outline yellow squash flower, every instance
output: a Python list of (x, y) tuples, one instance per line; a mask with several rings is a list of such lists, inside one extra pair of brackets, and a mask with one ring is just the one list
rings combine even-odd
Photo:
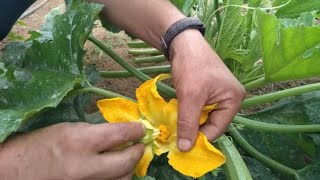
[[(170, 75), (163, 74), (142, 84), (136, 91), (138, 103), (133, 102), (129, 100), (121, 98), (116, 98), (101, 100), (97, 103), (100, 110), (104, 118), (110, 123), (117, 122), (140, 122), (144, 124), (148, 131), (152, 130), (153, 134), (151, 142), (147, 144), (144, 154), (142, 158), (135, 169), (136, 176), (145, 176), (149, 165), (155, 153), (158, 156), (164, 153), (169, 152), (168, 154), (169, 164), (176, 170), (185, 175), (195, 178), (203, 176), (206, 173), (222, 165), (225, 161), (225, 156), (208, 141), (205, 135), (199, 132), (195, 145), (189, 152), (180, 152), (177, 147), (177, 121), (178, 103), (176, 99), (173, 99), (167, 102), (159, 95), (157, 91), (156, 82), (170, 77)], [(199, 122), (200, 125), (206, 121), (209, 112), (216, 108), (216, 104), (210, 106), (206, 106), (202, 112)]]

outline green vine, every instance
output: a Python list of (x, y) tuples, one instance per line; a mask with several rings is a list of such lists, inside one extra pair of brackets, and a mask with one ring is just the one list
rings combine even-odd
[[(148, 80), (151, 78), (145, 74), (141, 72), (137, 69), (131, 65), (123, 59), (110, 48), (105, 45), (101, 42), (92, 36), (89, 36), (89, 40), (97, 46), (103, 51), (107, 54), (113, 59), (120, 65), (129, 72), (136, 76), (137, 78), (143, 82)], [(163, 83), (157, 83), (160, 92), (169, 97), (175, 97), (175, 90), (167, 85), (166, 85)]]
[(279, 100), (285, 98), (293, 96), (295, 96), (310, 92), (319, 91), (320, 89), (320, 83), (317, 83), (313, 84), (297, 87), (284, 90), (271, 93), (263, 95), (261, 95), (251, 98), (245, 100), (242, 105), (241, 108), (244, 109), (267, 103), (268, 103)]
[(233, 126), (234, 125), (230, 125), (231, 129), (231, 130), (227, 132), (229, 133), (237, 144), (248, 153), (253, 157), (257, 159), (266, 165), (282, 173), (293, 176), (296, 180), (300, 180), (300, 178), (297, 171), (278, 162), (268, 157), (260, 152), (248, 143), (241, 135)]
[[(171, 69), (170, 65), (166, 65), (162, 66), (155, 66), (142, 68), (136, 69), (145, 74), (154, 74), (169, 73)], [(133, 74), (127, 71), (100, 71), (100, 76), (106, 78), (126, 78), (134, 76)]]
[(319, 124), (307, 125), (291, 125), (275, 124), (260, 122), (248, 119), (243, 117), (237, 116), (235, 116), (233, 120), (234, 123), (241, 124), (248, 128), (253, 129), (264, 131), (274, 132), (283, 133), (316, 133), (320, 132), (320, 126)]

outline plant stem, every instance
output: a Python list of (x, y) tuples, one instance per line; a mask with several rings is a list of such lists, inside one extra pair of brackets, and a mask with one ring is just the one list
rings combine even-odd
[[(138, 70), (143, 73), (148, 74), (154, 74), (169, 73), (171, 69), (170, 65), (165, 65), (163, 66), (157, 66), (141, 68), (137, 69)], [(133, 74), (127, 71), (100, 71), (100, 75), (105, 78), (126, 78), (134, 76)]]
[(243, 109), (249, 108), (254, 106), (263, 104), (271, 102), (285, 98), (293, 96), (301, 95), (302, 94), (315, 91), (319, 91), (320, 89), (320, 83), (313, 83), (315, 84), (311, 84), (303, 86), (292, 88), (284, 90), (271, 93), (254, 97), (252, 98), (246, 99), (243, 103), (241, 107)]
[(138, 64), (143, 63), (154, 63), (166, 61), (166, 59), (164, 55), (158, 55), (156, 56), (152, 56), (144, 57), (134, 58), (134, 62)]
[(219, 33), (221, 25), (221, 20), (220, 11), (218, 10), (219, 6), (219, 0), (214, 0), (214, 9), (217, 23), (218, 31)]
[(143, 49), (128, 49), (128, 53), (134, 55), (158, 55), (162, 53), (158, 50), (154, 48), (145, 48)]
[(253, 157), (257, 159), (268, 166), (280, 172), (285, 174), (294, 176), (295, 178), (299, 179), (299, 177), (296, 170), (293, 169), (281, 164), (278, 162), (266, 156), (260, 152), (248, 143), (234, 127), (235, 126), (230, 125), (230, 128), (231, 126), (232, 130), (228, 131), (229, 133), (239, 146), (243, 149)]
[(312, 125), (291, 125), (275, 124), (260, 122), (248, 119), (243, 117), (237, 116), (235, 116), (233, 120), (234, 123), (242, 124), (251, 129), (255, 129), (257, 130), (274, 132), (281, 133), (316, 133), (320, 132), (320, 125), (316, 124)]
[(261, 78), (260, 78), (256, 80), (246, 84), (244, 86), (247, 91), (249, 91), (256, 88), (260, 87), (266, 84), (265, 78), (263, 77)]
[(19, 20), (21, 20), (32, 14), (39, 9), (45, 5), (49, 0), (44, 0), (40, 3), (39, 3), (33, 7), (24, 12), (19, 18)]
[[(123, 59), (110, 48), (106, 46), (101, 42), (92, 36), (89, 36), (89, 40), (97, 46), (107, 54), (113, 59), (120, 65), (129, 72), (134, 75), (140, 80), (144, 82), (150, 79), (150, 77), (141, 72), (137, 69), (131, 65)], [(163, 83), (157, 83), (160, 92), (171, 98), (176, 97), (175, 90), (172, 88), (168, 86)]]
[(128, 47), (131, 48), (146, 48), (150, 47), (148, 44), (143, 41), (139, 40), (137, 41), (131, 41), (127, 43)]
[(114, 98), (119, 97), (127, 99), (135, 102), (136, 100), (130, 98), (113, 92), (99, 88), (92, 86), (90, 87), (88, 87), (75, 90), (76, 92), (87, 93), (92, 93), (103, 96), (109, 98)]

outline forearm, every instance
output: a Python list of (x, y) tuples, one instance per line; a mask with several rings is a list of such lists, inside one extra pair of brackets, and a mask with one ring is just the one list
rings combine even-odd
[(35, 2), (35, 0), (1, 0), (0, 3), (0, 23), (1, 21), (0, 28), (0, 40), (1, 40), (6, 37), (6, 36), (10, 31), (12, 27), (17, 20), (25, 10)]
[(13, 169), (15, 168), (9, 168), (11, 167), (11, 163), (8, 158), (5, 157), (8, 157), (5, 151), (4, 150), (4, 144), (0, 144), (0, 179), (6, 180), (13, 179), (17, 179), (17, 177), (13, 175), (15, 175), (15, 174)]
[(160, 39), (164, 34), (169, 27), (171, 25), (178, 20), (183, 18), (185, 16), (168, 0), (87, 0), (93, 2), (101, 3), (105, 5), (105, 7), (102, 14), (105, 19), (118, 26), (131, 33), (155, 47), (159, 49), (159, 43)]

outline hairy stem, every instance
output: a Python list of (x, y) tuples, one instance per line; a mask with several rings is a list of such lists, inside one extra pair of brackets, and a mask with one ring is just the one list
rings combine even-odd
[[(170, 65), (166, 65), (162, 66), (154, 66), (150, 67), (140, 68), (138, 70), (145, 74), (154, 74), (169, 73), (171, 69)], [(133, 74), (127, 71), (100, 71), (100, 75), (105, 78), (126, 78), (134, 76)]]
[(143, 63), (153, 63), (162, 62), (167, 60), (164, 55), (156, 55), (158, 56), (154, 56), (142, 57), (134, 58), (134, 62), (138, 64)]
[(263, 77), (261, 78), (260, 78), (244, 85), (245, 89), (248, 91), (249, 91), (262, 86), (266, 84), (265, 78)]
[(315, 91), (319, 91), (320, 89), (320, 83), (316, 83), (308, 85), (292, 88), (288, 89), (271, 93), (263, 95), (258, 96), (251, 98), (245, 100), (242, 105), (241, 108), (244, 109), (259, 105), (271, 102), (285, 98), (293, 96), (301, 95), (302, 94)]
[[(140, 80), (144, 82), (150, 79), (150, 77), (141, 72), (137, 69), (131, 65), (123, 59), (110, 48), (106, 46), (101, 42), (92, 36), (89, 36), (89, 40), (97, 46), (112, 58), (120, 65), (129, 72), (134, 75)], [(163, 83), (157, 83), (160, 92), (161, 92), (165, 95), (172, 98), (176, 96), (175, 91), (174, 89)]]
[(99, 88), (92, 86), (90, 87), (88, 87), (75, 90), (75, 92), (88, 93), (93, 93), (98, 95), (103, 96), (107, 98), (114, 98), (119, 97), (127, 99), (135, 102), (135, 100), (130, 98), (113, 92)]
[(218, 30), (219, 32), (221, 25), (221, 18), (220, 13), (218, 9), (219, 9), (219, 0), (214, 0), (214, 10), (216, 18)]
[(320, 125), (316, 124), (312, 125), (291, 125), (275, 124), (260, 122), (248, 119), (243, 117), (237, 116), (235, 116), (233, 120), (234, 123), (236, 123), (244, 125), (249, 128), (258, 130), (265, 131), (281, 133), (316, 133), (320, 132)]
[(260, 152), (248, 143), (234, 127), (234, 126), (231, 125), (232, 130), (229, 131), (229, 133), (239, 146), (243, 149), (253, 157), (257, 159), (266, 165), (280, 172), (285, 174), (294, 176), (297, 179), (299, 179), (299, 177), (296, 170), (281, 164), (278, 162), (266, 156)]
[(128, 49), (128, 53), (134, 55), (158, 55), (162, 53), (158, 50), (154, 48), (145, 48), (143, 49)]
[(150, 46), (146, 43), (143, 41), (139, 40), (137, 41), (131, 41), (127, 43), (128, 47), (131, 48), (149, 48)]

